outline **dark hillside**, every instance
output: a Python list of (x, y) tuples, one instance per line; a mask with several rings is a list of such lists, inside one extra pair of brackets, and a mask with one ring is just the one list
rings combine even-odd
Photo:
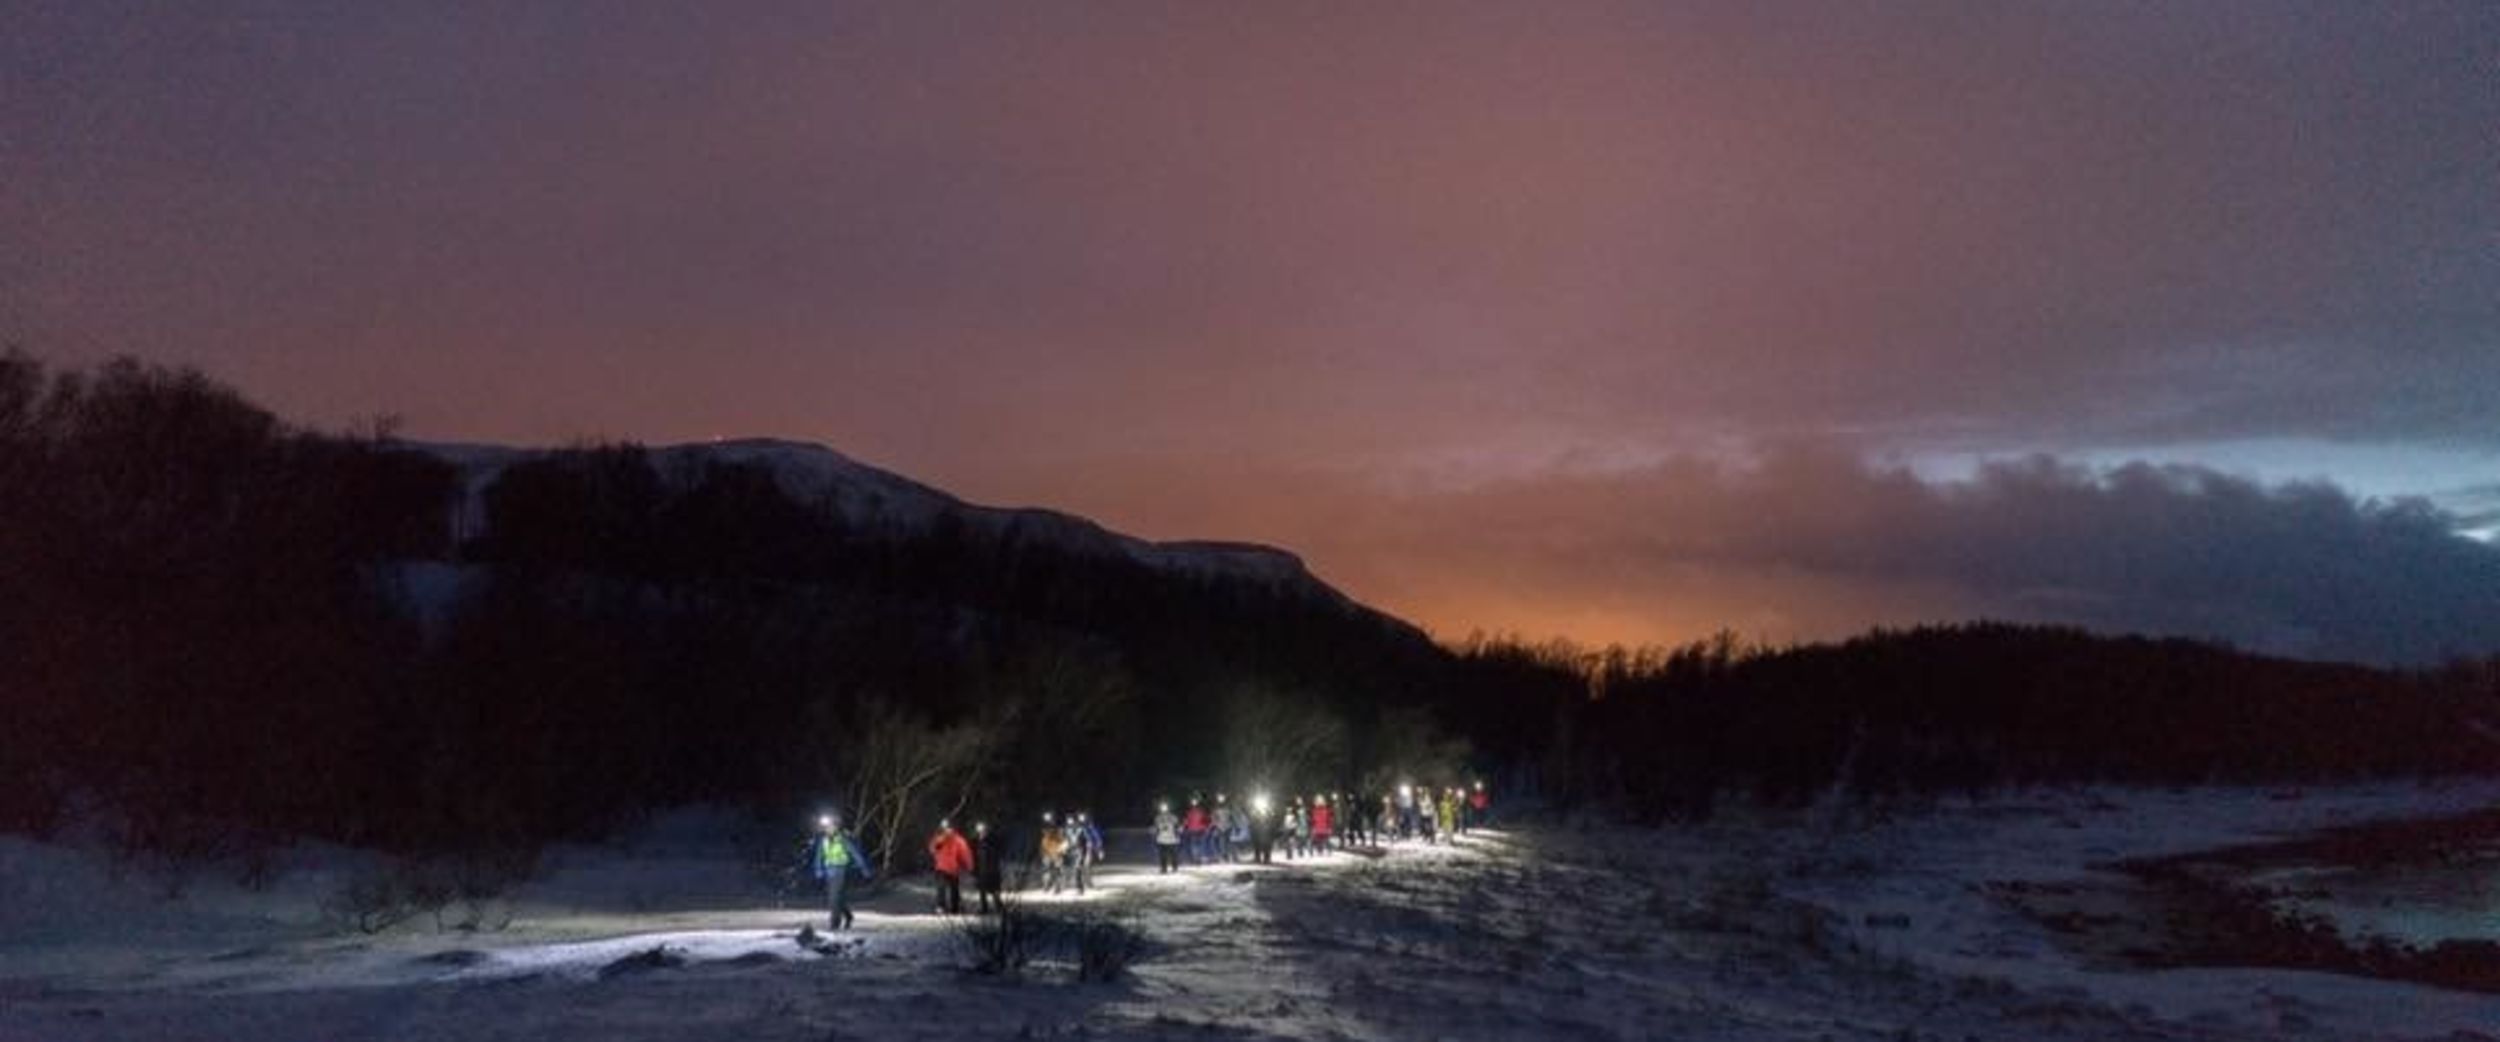
[(1559, 794), (1622, 803), (1645, 816), (1699, 816), (1720, 795), (1738, 790), (1791, 805), (1838, 788), (1864, 797), (1966, 791), (2036, 783), (2119, 782), (2143, 784), (2275, 783), (2500, 771), (2500, 669), (2476, 663), (2428, 674), (2262, 657), (2202, 642), (2101, 636), (2068, 629), (1983, 623), (1871, 634), (1839, 644), (1752, 651), (1724, 639), (1669, 651), (1533, 655), (1517, 646), (1478, 646), (1470, 660), (1518, 671), (1524, 656), (1542, 662), (1546, 677), (1581, 680), (1560, 711), (1552, 783)]
[(847, 460), (803, 499), (788, 464), (835, 456), (812, 447), (750, 442), (648, 451), (632, 446), (467, 455), (296, 430), (200, 375), (120, 362), (94, 373), (55, 373), (13, 354), (0, 369), (0, 570), (11, 589), (0, 622), (0, 694), (13, 734), (0, 753), (12, 778), (0, 825), (42, 829), (79, 793), (101, 798), (134, 848), (213, 851), (281, 834), (424, 846), (523, 842), (595, 832), (657, 805), (711, 799), (790, 809), (886, 801), (895, 827), (963, 805), (1005, 813), (1089, 805), (1121, 818), (1158, 786), (1247, 784), (1228, 764), (1277, 762), (1218, 723), (1228, 713), (1316, 719), (1340, 739), (1271, 785), (1349, 785), (1385, 751), (1379, 722), (1443, 688), (1453, 660), (1412, 627), (1353, 603), (1281, 552), (1227, 544), (1144, 544), (1064, 514), (976, 508)]

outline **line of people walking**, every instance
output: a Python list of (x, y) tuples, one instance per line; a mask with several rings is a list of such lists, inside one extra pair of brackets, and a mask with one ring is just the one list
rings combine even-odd
[[(1240, 863), (1271, 864), (1280, 850), (1288, 862), (1348, 847), (1374, 848), (1397, 842), (1439, 843), (1490, 823), (1491, 793), (1478, 781), (1470, 787), (1437, 789), (1404, 784), (1375, 798), (1347, 792), (1316, 793), (1275, 800), (1263, 792), (1235, 802), (1225, 793), (1192, 797), (1178, 811), (1168, 799), (1157, 803), (1150, 830), (1160, 874), (1176, 873), (1184, 867)], [(934, 912), (943, 915), (964, 914), (963, 885), (968, 877), (976, 890), (978, 912), (989, 915), (1002, 909), (1010, 846), (987, 822), (976, 822), (969, 837), (944, 818), (925, 846), (934, 877)], [(1106, 853), (1105, 835), (1089, 811), (1070, 813), (1043, 812), (1020, 889), (1036, 886), (1044, 893), (1088, 893)], [(819, 818), (819, 834), (810, 846), (812, 872), (826, 889), (830, 929), (841, 930), (852, 926), (851, 889), (872, 879), (870, 859), (836, 813)]]
[(1403, 785), (1374, 799), (1344, 792), (1312, 794), (1278, 802), (1261, 793), (1239, 803), (1218, 792), (1211, 801), (1195, 795), (1178, 811), (1168, 800), (1157, 805), (1151, 831), (1157, 851), (1157, 871), (1168, 875), (1186, 866), (1239, 863), (1272, 863), (1278, 851), (1288, 860), (1324, 854), (1344, 846), (1376, 847), (1387, 843), (1417, 840), (1434, 843), (1462, 834), (1490, 820), (1491, 796), (1480, 782), (1471, 787), (1439, 789)]
[[(936, 912), (951, 915), (962, 914), (961, 881), (967, 875), (974, 880), (979, 913), (994, 913), (1002, 906), (1007, 856), (1002, 843), (987, 822), (977, 822), (969, 842), (947, 821), (943, 821), (929, 842), (929, 854), (936, 881)], [(1105, 857), (1105, 837), (1090, 813), (1080, 812), (1064, 815), (1044, 811), (1025, 883), (1052, 895), (1070, 889), (1081, 895), (1091, 890), (1095, 870)]]

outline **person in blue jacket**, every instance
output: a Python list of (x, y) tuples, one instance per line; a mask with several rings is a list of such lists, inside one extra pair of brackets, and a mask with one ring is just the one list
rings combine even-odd
[(1092, 881), (1094, 868), (1105, 858), (1105, 837), (1089, 812), (1080, 812), (1075, 816), (1074, 867), (1074, 882), (1079, 895), (1086, 893)]
[(842, 930), (850, 927), (854, 919), (847, 893), (852, 875), (856, 874), (864, 884), (874, 876), (869, 863), (854, 837), (843, 829), (840, 814), (828, 814), (819, 819), (819, 834), (811, 844), (811, 864), (815, 875), (826, 887), (829, 915), (829, 930)]

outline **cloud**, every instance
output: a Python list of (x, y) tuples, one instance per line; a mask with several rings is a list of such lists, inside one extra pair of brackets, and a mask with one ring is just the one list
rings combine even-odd
[(1637, 641), (1688, 639), (1724, 627), (1767, 639), (1824, 639), (1876, 625), (1995, 618), (2225, 640), (2257, 651), (2316, 658), (2412, 664), (2500, 650), (2500, 548), (2456, 534), (2457, 518), (2421, 500), (2362, 500), (2321, 482), (2268, 484), (2187, 465), (2085, 467), (2042, 457), (1990, 464), (1965, 481), (1930, 481), (1828, 448), (1786, 448), (1746, 465), (1686, 458), (1636, 469), (1516, 478), (1465, 489), (1340, 498), (1304, 513), (1325, 520), (1296, 534), (1322, 572), (1421, 616), (1449, 636), (1477, 627)]
[(2432, 496), (2432, 501), (2454, 517), (2460, 530), (2472, 533), (2488, 542), (2500, 542), (2500, 482), (2447, 490)]

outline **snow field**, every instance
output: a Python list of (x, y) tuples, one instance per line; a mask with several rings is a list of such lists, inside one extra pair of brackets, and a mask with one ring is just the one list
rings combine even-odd
[(1354, 855), (1153, 873), (1150, 848), (1122, 836), (1094, 894), (1027, 895), (1036, 909), (1134, 916), (1152, 947), (1121, 982), (1081, 986), (1050, 964), (1010, 981), (968, 974), (954, 925), (925, 913), (926, 886), (900, 886), (862, 909), (859, 929), (828, 957), (800, 948), (797, 931), (823, 914), (809, 901), (776, 901), (723, 845), (702, 839), (563, 852), (545, 878), (514, 895), (514, 926), (500, 933), (446, 934), (417, 923), (374, 937), (343, 935), (303, 909), (311, 888), (291, 875), (267, 891), (246, 892), (203, 881), (171, 903), (138, 878), (109, 879), (82, 853), (0, 841), (0, 1040), (167, 1039), (950, 1039), (986, 1038), (1585, 1039), (2488, 1039), (2500, 1037), (2500, 998), (2379, 981), (2267, 970), (2142, 970), (2092, 964), (1989, 894), (1990, 884), (2092, 880), (2097, 862), (2261, 839), (2360, 820), (2451, 813), (2500, 799), (2500, 785), (2312, 790), (2296, 801), (2248, 790), (2044, 792), (1891, 813), (1730, 814), (1709, 825), (1648, 831), (1542, 821), (1438, 847), (1399, 844), (1378, 859)]

